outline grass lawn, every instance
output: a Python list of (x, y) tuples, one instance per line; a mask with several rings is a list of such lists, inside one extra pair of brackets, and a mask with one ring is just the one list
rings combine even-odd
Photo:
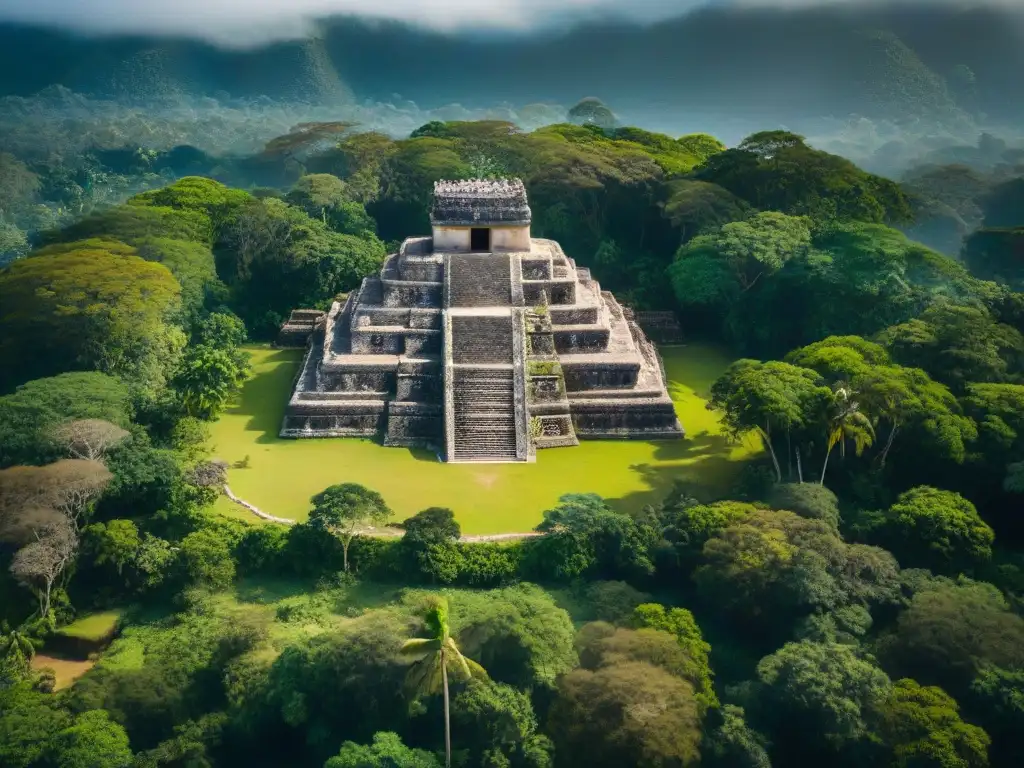
[[(384, 447), (370, 440), (345, 438), (323, 439), (280, 439), (277, 435), (302, 352), (250, 346), (254, 371), (236, 404), (228, 408), (212, 428), (214, 455), (231, 463), (250, 457), (249, 468), (229, 470), (229, 483), (234, 494), (272, 515), (302, 520), (307, 516), (310, 497), (332, 484), (354, 481), (381, 492), (399, 521), (430, 505), (452, 508), (465, 534), (477, 534), (528, 531), (541, 521), (543, 510), (552, 507), (563, 493), (596, 492), (623, 510), (633, 510), (660, 500), (678, 477), (709, 494), (727, 490), (744, 460), (759, 450), (753, 443), (729, 444), (720, 433), (716, 416), (704, 407), (709, 387), (731, 360), (717, 347), (694, 344), (662, 349), (672, 396), (688, 439), (673, 441), (583, 441), (579, 447), (539, 450), (535, 464), (444, 464), (428, 451)], [(253, 522), (259, 519), (223, 497), (216, 503), (219, 512)]]
[(108, 638), (112, 634), (121, 615), (121, 611), (111, 610), (89, 615), (79, 619), (58, 630), (58, 634), (71, 638), (92, 642), (98, 642)]

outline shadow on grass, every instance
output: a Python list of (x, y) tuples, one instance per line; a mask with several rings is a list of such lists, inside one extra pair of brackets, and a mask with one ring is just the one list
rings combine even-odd
[(647, 488), (641, 491), (635, 491), (608, 500), (612, 506), (627, 512), (636, 512), (645, 506), (659, 504), (671, 490), (676, 481), (683, 482), (693, 496), (705, 502), (721, 498), (729, 483), (722, 481), (738, 472), (743, 462), (734, 461), (724, 456), (708, 456), (690, 464), (679, 466), (658, 466), (650, 464), (635, 465), (630, 468), (639, 474)]
[(267, 606), (292, 598), (305, 597), (314, 598), (316, 594), (328, 595), (332, 602), (332, 612), (341, 615), (383, 607), (396, 601), (404, 586), (358, 580), (351, 583), (327, 588), (321, 591), (315, 582), (307, 579), (274, 577), (250, 576), (237, 582), (234, 589), (235, 598), (238, 602)]
[(306, 580), (255, 576), (243, 578), (235, 584), (235, 597), (241, 603), (253, 603), (263, 605), (272, 604), (284, 599), (310, 593), (313, 589), (313, 585)]
[(421, 448), (407, 448), (409, 454), (414, 460), (437, 464), (442, 463), (436, 450)]
[(261, 432), (254, 442), (261, 444), (272, 443), (282, 440), (278, 435), (293, 382), (301, 362), (301, 350), (274, 350), (260, 357), (256, 363), (258, 370), (242, 387), (238, 397), (225, 411), (225, 416), (249, 416), (244, 430), (251, 432)]
[(653, 463), (635, 464), (629, 468), (639, 474), (646, 488), (609, 500), (617, 508), (631, 512), (638, 511), (645, 506), (660, 503), (678, 481), (684, 482), (692, 495), (702, 501), (710, 501), (721, 497), (733, 478), (737, 476), (745, 462), (730, 458), (735, 445), (724, 435), (712, 434), (705, 430), (695, 435), (679, 440), (650, 441), (654, 448)]

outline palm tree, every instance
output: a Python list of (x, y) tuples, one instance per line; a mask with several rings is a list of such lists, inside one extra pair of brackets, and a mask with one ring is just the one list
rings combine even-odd
[(6, 621), (0, 626), (0, 659), (16, 667), (27, 668), (36, 654), (36, 642), (20, 628), (11, 630)]
[(859, 457), (866, 448), (872, 445), (875, 435), (870, 419), (859, 408), (859, 403), (856, 399), (856, 392), (843, 382), (833, 386), (833, 394), (828, 422), (828, 436), (826, 456), (824, 460), (820, 483), (823, 486), (830, 455), (834, 447), (839, 444), (842, 456), (845, 456), (845, 445), (848, 440), (853, 440), (856, 453)]
[(417, 696), (430, 695), (439, 691), (443, 692), (445, 738), (446, 768), (450, 768), (451, 761), (450, 711), (449, 688), (449, 669), (463, 679), (468, 679), (474, 676), (485, 677), (486, 673), (480, 665), (464, 656), (450, 634), (448, 602), (444, 597), (434, 596), (424, 618), (429, 637), (412, 639), (405, 642), (401, 649), (402, 655), (415, 659), (408, 676), (408, 684)]

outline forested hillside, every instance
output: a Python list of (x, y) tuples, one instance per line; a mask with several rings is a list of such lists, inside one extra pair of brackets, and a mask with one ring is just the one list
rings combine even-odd
[[(601, 101), (586, 100), (533, 131), (508, 121), (430, 121), (401, 138), (341, 122), (302, 123), (247, 154), (217, 155), (187, 145), (98, 147), (62, 156), (21, 150), (0, 155), (5, 265), (0, 270), (0, 648), (0, 764), (7, 766), (369, 766), (753, 768), (804, 766), (1014, 768), (1021, 764), (1020, 730), (1024, 727), (1024, 532), (1018, 512), (1024, 491), (1024, 214), (1020, 152), (990, 135), (957, 150), (977, 168), (947, 161), (918, 169), (901, 182), (872, 173), (785, 130), (755, 132), (730, 148), (710, 134), (665, 135), (623, 125)], [(554, 238), (627, 306), (676, 312), (688, 341), (707, 340), (732, 350), (735, 361), (704, 395), (731, 438), (760, 446), (729, 492), (713, 496), (680, 483), (665, 497), (632, 514), (590, 492), (583, 467), (577, 492), (546, 511), (535, 535), (506, 542), (465, 542), (456, 516), (426, 499), (396, 537), (366, 535), (391, 519), (382, 494), (344, 479), (309, 500), (309, 521), (289, 527), (227, 517), (213, 510), (229, 469), (209, 440), (210, 423), (232, 402), (250, 374), (245, 341), (269, 339), (292, 307), (325, 307), (376, 270), (401, 237), (428, 232), (429, 192), (437, 178), (522, 177), (533, 209), (533, 236)], [(51, 665), (82, 647), (95, 654), (72, 686)]]
[[(223, 91), (236, 97), (339, 102), (352, 97), (388, 101), (397, 93), (430, 108), (453, 102), (478, 107), (496, 103), (567, 102), (591, 92), (628, 109), (634, 119), (679, 120), (690, 114), (728, 114), (769, 121), (856, 114), (871, 118), (957, 122), (964, 112), (1008, 123), (1020, 118), (1021, 88), (1018, 74), (1024, 64), (1020, 20), (1012, 9), (909, 4), (830, 8), (814, 7), (783, 12), (776, 8), (709, 8), (652, 25), (592, 24), (539, 36), (477, 34), (473, 32), (435, 33), (396, 23), (373, 23), (351, 18), (327, 19), (318, 25), (318, 38), (242, 49), (224, 49), (187, 39), (86, 37), (15, 25), (0, 26), (0, 94), (28, 96), (54, 84), (87, 93), (139, 100), (182, 93), (211, 96)], [(35, 64), (29, 69), (17, 66), (28, 57)]]

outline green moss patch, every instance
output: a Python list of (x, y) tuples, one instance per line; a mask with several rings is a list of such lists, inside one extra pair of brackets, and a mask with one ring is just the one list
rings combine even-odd
[(110, 610), (82, 617), (60, 629), (57, 634), (64, 637), (93, 642), (102, 642), (109, 639), (114, 633), (122, 612), (118, 610)]

